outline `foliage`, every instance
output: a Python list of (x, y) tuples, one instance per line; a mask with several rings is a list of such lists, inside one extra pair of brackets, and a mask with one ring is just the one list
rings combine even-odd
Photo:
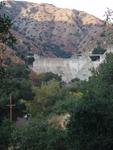
[(107, 50), (99, 46), (97, 46), (97, 47), (93, 49), (92, 54), (104, 54), (106, 51)]
[(32, 114), (33, 114), (33, 116), (37, 114), (41, 114), (46, 115), (50, 112), (52, 107), (55, 103), (60, 97), (60, 84), (59, 82), (54, 80), (51, 80), (46, 83), (41, 83), (43, 84), (39, 87), (33, 87), (34, 98), (31, 102), (29, 106)]
[(93, 71), (93, 76), (91, 77), (90, 78), (88, 82), (84, 82), (84, 86), (83, 84), (82, 87), (84, 91), (85, 95), (94, 99), (100, 98), (103, 99), (112, 99), (113, 97), (112, 91), (113, 85), (113, 76), (112, 78), (113, 70), (113, 54), (110, 53), (106, 55), (106, 60), (100, 65), (98, 69)]
[[(16, 40), (14, 36), (12, 34), (9, 29), (10, 29), (12, 25), (12, 20), (9, 18), (10, 17), (2, 13), (0, 15), (0, 40), (1, 42), (6, 44), (13, 45), (14, 42), (16, 42)], [(6, 3), (1, 2), (0, 5), (1, 10), (4, 6), (5, 4)]]
[(25, 104), (21, 102), (21, 99), (28, 100), (32, 99), (32, 85), (30, 81), (28, 79), (28, 74), (26, 74), (30, 71), (25, 66), (19, 65), (13, 65), (15, 66), (5, 68), (5, 73), (6, 77), (1, 78), (0, 87), (0, 102), (1, 110), (0, 108), (1, 115), (0, 119), (1, 121), (4, 117), (8, 117), (9, 119), (9, 109), (7, 105), (9, 104), (9, 97), (10, 93), (12, 95), (13, 103), (15, 104), (15, 108), (13, 110), (15, 115), (14, 116), (15, 119), (18, 115), (22, 114), (23, 111), (25, 111)]
[(67, 148), (66, 139), (66, 135), (65, 131), (62, 130), (52, 126), (48, 125), (48, 123), (46, 121), (42, 120), (36, 120), (38, 121), (33, 121), (27, 125), (13, 133), (14, 144), (15, 150), (16, 150), (16, 146), (18, 150), (50, 150), (66, 150)]
[(9, 73), (12, 77), (13, 75), (13, 78), (19, 78), (17, 79), (23, 78), (28, 79), (30, 71), (27, 65), (21, 64), (15, 64), (17, 65), (9, 66), (7, 69), (8, 75)]
[[(0, 57), (0, 112), (0, 149), (7, 150), (13, 146), (13, 149), (22, 150), (96, 150), (109, 150), (113, 149), (113, 54), (107, 54), (106, 59), (103, 64), (102, 63), (98, 69), (92, 71), (93, 73), (92, 77), (90, 77), (88, 81), (81, 81), (76, 79), (71, 82), (67, 85), (61, 83), (61, 77), (52, 73), (47, 73), (36, 76), (35, 83), (31, 83), (29, 79), (29, 75), (30, 71), (28, 66), (19, 64), (6, 67), (2, 66), (3, 60), (3, 56)], [(14, 124), (4, 119), (9, 117), (9, 109), (7, 105), (9, 104), (9, 97), (10, 93), (12, 95), (13, 103), (15, 104), (15, 108), (13, 108), (14, 115), (13, 116), (13, 120), (22, 115), (26, 112), (30, 112), (35, 120), (28, 121), (24, 126), (20, 128), (15, 128)], [(4, 49), (4, 44), (9, 44), (13, 43), (15, 39), (11, 39), (10, 28), (12, 24), (11, 20), (6, 15), (0, 15), (0, 40), (2, 41), (3, 51), (0, 52), (4, 55), (5, 47)], [(65, 129), (60, 129), (53, 124), (50, 125), (49, 119), (53, 118), (58, 115), (62, 115), (67, 113), (71, 116), (67, 126)], [(55, 55), (67, 58), (72, 54), (65, 52), (56, 45), (51, 43), (44, 44), (46, 51), (52, 50)], [(94, 54), (102, 54), (107, 50), (102, 48), (98, 45), (92, 52)], [(9, 58), (6, 62), (6, 65), (10, 63)], [(34, 61), (31, 58), (30, 62)], [(25, 58), (23, 53), (22, 57)]]
[(3, 124), (0, 124), (0, 149), (3, 150), (8, 150), (8, 146), (9, 148), (12, 144), (12, 132), (13, 132), (15, 128), (14, 124), (13, 124), (7, 120), (5, 120), (1, 123)]
[(81, 90), (79, 89), (80, 87), (78, 83), (75, 83), (73, 86), (72, 84), (65, 87), (66, 86), (62, 87), (61, 92), (61, 96), (60, 100), (57, 100), (55, 104), (52, 108), (52, 112), (56, 114), (59, 114), (70, 113), (71, 111), (74, 107), (76, 103), (76, 101), (80, 101), (83, 96), (83, 94)]
[(105, 24), (110, 23), (113, 21), (112, 14), (113, 16), (113, 10), (108, 8), (107, 9), (105, 12), (105, 16), (104, 14), (105, 18)]
[(44, 44), (43, 45), (44, 49), (47, 51), (52, 51), (53, 54), (58, 57), (67, 58), (69, 58), (73, 55), (69, 52), (67, 52), (61, 49), (58, 45), (51, 43), (46, 43)]
[(68, 128), (68, 136), (70, 140), (71, 145), (71, 149), (73, 150), (76, 148), (77, 150), (81, 149), (88, 150), (92, 149), (93, 150), (97, 149), (98, 150), (111, 150), (113, 147), (113, 142), (112, 144), (113, 136), (112, 134), (113, 132), (113, 84), (112, 71), (113, 73), (113, 54), (107, 54), (105, 62), (102, 64), (100, 66), (97, 70), (94, 70), (93, 75), (94, 76), (90, 77), (89, 81), (83, 81), (81, 88), (81, 93), (82, 91), (83, 95), (80, 101), (77, 101), (72, 109), (70, 121), (67, 128)]
[(46, 72), (48, 73), (43, 73), (39, 74), (36, 76), (34, 84), (37, 86), (41, 86), (41, 85), (43, 82), (47, 82), (53, 79), (57, 80), (57, 81), (61, 82), (61, 76), (58, 75), (51, 72)]
[(52, 109), (52, 113), (55, 114), (64, 114), (68, 112), (69, 114), (74, 107), (76, 102), (76, 101), (81, 100), (80, 97), (70, 96), (68, 94), (68, 97), (64, 97), (55, 103), (55, 104)]
[(70, 143), (73, 150), (75, 149), (80, 150), (78, 149), (91, 150), (96, 150), (94, 149), (101, 150), (111, 150), (113, 147), (113, 142), (112, 144), (113, 138), (113, 101), (109, 100), (93, 100), (89, 99), (91, 100), (82, 100), (78, 102), (72, 112), (71, 118), (68, 127), (68, 135), (70, 139)]

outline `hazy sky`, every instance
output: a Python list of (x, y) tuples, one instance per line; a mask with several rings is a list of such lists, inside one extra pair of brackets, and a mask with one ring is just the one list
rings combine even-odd
[(68, 8), (74, 8), (80, 10), (85, 11), (98, 17), (102, 18), (107, 7), (111, 9), (113, 9), (113, 0), (27, 0), (25, 1), (30, 1), (38, 3), (50, 3), (55, 5), (59, 7)]

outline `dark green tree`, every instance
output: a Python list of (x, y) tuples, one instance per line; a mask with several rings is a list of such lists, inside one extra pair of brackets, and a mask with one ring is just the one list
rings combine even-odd
[(9, 96), (11, 93), (12, 97), (12, 101), (15, 105), (15, 107), (13, 109), (13, 115), (15, 120), (18, 115), (22, 115), (24, 112), (26, 108), (25, 106), (25, 102), (22, 100), (31, 100), (33, 98), (32, 89), (32, 84), (29, 80), (28, 78), (28, 74), (26, 74), (30, 71), (25, 66), (17, 65), (18, 66), (13, 66), (6, 69), (6, 72), (9, 76), (3, 79), (2, 83), (1, 81), (0, 84), (1, 88), (0, 89), (0, 102), (1, 110), (0, 108), (1, 115), (0, 117), (1, 121), (4, 117), (8, 117), (9, 119), (9, 109), (7, 105), (9, 104)]
[(81, 100), (81, 102), (78, 102), (72, 112), (69, 124), (68, 125), (68, 130), (69, 142), (72, 149), (73, 150), (78, 150), (82, 149), (87, 150), (109, 150), (113, 149), (113, 126), (113, 101), (107, 100), (106, 101), (100, 100)]
[(1, 113), (0, 117), (0, 121), (7, 117), (9, 118), (9, 109), (7, 105), (9, 104), (9, 98), (11, 94), (12, 96), (13, 103), (15, 103), (15, 110), (14, 108), (15, 119), (18, 115), (18, 113), (22, 112), (25, 107), (26, 106), (22, 103), (21, 99), (26, 99), (24, 100), (32, 99), (32, 94), (31, 89), (32, 87), (30, 81), (28, 81), (29, 71), (28, 67), (27, 66), (18, 64), (16, 65), (6, 67), (4, 66), (6, 49), (7, 49), (7, 45), (13, 45), (14, 41), (15, 43), (15, 39), (13, 36), (10, 31), (10, 29), (12, 25), (12, 20), (2, 12), (5, 12), (3, 11), (5, 3), (1, 1), (0, 6), (0, 113)]
[(48, 125), (48, 123), (46, 121), (42, 120), (35, 121), (37, 120), (33, 121), (27, 125), (13, 133), (14, 144), (15, 150), (16, 150), (16, 146), (18, 150), (67, 150), (66, 133), (65, 131), (55, 127)]
[(99, 44), (97, 47), (93, 49), (92, 54), (104, 54), (106, 51), (106, 49), (102, 48)]
[(111, 54), (107, 54), (106, 59), (103, 64), (101, 64), (99, 68), (93, 72), (93, 76), (91, 77), (90, 77), (89, 81), (85, 81), (83, 82), (81, 87), (81, 91), (83, 94), (81, 100), (75, 102), (75, 106), (73, 108), (71, 115), (70, 121), (67, 128), (68, 128), (68, 135), (71, 147), (72, 150), (78, 150), (82, 149), (87, 150), (96, 150), (94, 149), (101, 150), (111, 150), (113, 147), (113, 142), (112, 144), (113, 138), (113, 88), (113, 54), (109, 53)]
[(8, 150), (12, 145), (12, 134), (15, 129), (14, 123), (13, 125), (9, 120), (4, 120), (1, 125), (1, 122), (0, 125), (0, 149), (3, 150)]
[(2, 67), (4, 58), (4, 54), (6, 51), (6, 45), (14, 45), (12, 44), (17, 41), (16, 40), (15, 38), (10, 31), (10, 29), (12, 25), (12, 20), (8, 17), (10, 16), (5, 15), (2, 10), (5, 4), (4, 2), (0, 2), (0, 70)]

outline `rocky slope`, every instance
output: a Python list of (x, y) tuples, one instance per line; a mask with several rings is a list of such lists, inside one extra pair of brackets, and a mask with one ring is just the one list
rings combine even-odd
[(74, 53), (80, 51), (86, 51), (90, 50), (95, 47), (100, 42), (103, 47), (107, 47), (107, 42), (106, 33), (107, 29), (103, 26), (103, 22), (99, 19), (93, 16), (81, 11), (75, 10), (66, 9), (58, 8), (53, 5), (49, 4), (40, 4), (24, 2), (10, 1), (6, 3), (6, 7), (5, 11), (8, 15), (12, 17), (13, 23), (13, 27), (12, 32), (16, 35), (17, 39), (17, 45), (15, 45), (15, 49), (19, 52), (19, 50), (21, 54), (26, 52), (27, 51), (32, 51), (35, 53), (42, 54), (40, 55), (55, 57), (55, 56), (60, 57), (65, 57), (63, 58), (69, 57)]

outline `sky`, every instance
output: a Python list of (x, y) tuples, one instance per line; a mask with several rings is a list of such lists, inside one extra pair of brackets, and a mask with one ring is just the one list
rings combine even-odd
[(106, 8), (108, 8), (113, 9), (113, 0), (24, 0), (26, 1), (40, 3), (45, 3), (54, 4), (56, 6), (63, 8), (68, 8), (75, 9), (83, 11), (85, 11), (102, 19), (103, 19), (104, 14), (106, 10)]

